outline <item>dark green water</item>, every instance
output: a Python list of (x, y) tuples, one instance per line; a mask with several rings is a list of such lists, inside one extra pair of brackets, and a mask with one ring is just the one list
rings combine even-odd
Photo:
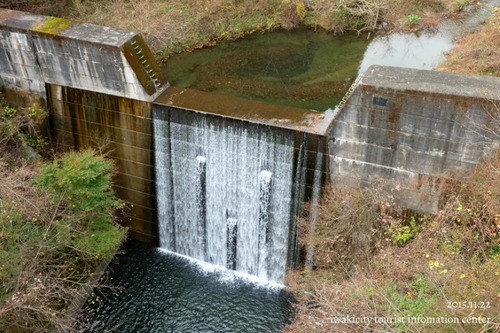
[(105, 289), (89, 299), (84, 310), (88, 322), (92, 323), (89, 332), (143, 333), (180, 332), (280, 332), (291, 316), (290, 296), (282, 288), (264, 286), (237, 276), (230, 272), (221, 271), (202, 264), (196, 264), (189, 260), (139, 243), (130, 243), (126, 250), (126, 254), (120, 255), (109, 282), (115, 289)]
[(264, 34), (255, 34), (238, 41), (222, 43), (216, 46), (172, 56), (165, 65), (165, 73), (170, 83), (174, 86), (184, 88), (188, 87), (218, 94), (223, 94), (291, 106), (322, 111), (336, 106), (356, 77), (365, 51), (369, 43), (365, 35), (360, 36), (348, 34), (337, 36), (323, 32), (318, 32), (302, 29), (291, 32), (280, 31)]

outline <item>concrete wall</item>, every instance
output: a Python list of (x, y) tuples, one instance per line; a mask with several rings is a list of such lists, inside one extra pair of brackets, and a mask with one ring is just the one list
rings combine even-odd
[(68, 20), (0, 9), (0, 29), (2, 36), (0, 43), (0, 82), (6, 89), (43, 98), (45, 94), (45, 83), (54, 84), (74, 88), (145, 101), (151, 101), (167, 87), (167, 82), (162, 76), (152, 54), (140, 35), (133, 32), (87, 24), (79, 24)]
[(5, 10), (0, 10), (0, 85), (17, 94), (22, 96), (26, 96), (27, 104), (31, 101), (35, 102), (45, 99), (45, 86), (41, 70), (36, 60), (36, 56), (29, 35), (25, 31), (5, 26), (4, 23), (15, 18), (22, 14), (20, 12)]
[(115, 191), (119, 197), (127, 202), (125, 224), (129, 229), (129, 235), (133, 238), (147, 243), (158, 244), (154, 175), (154, 171), (151, 108), (151, 103), (130, 99), (116, 97), (103, 94), (55, 85), (48, 85), (48, 104), (51, 111), (51, 122), (53, 138), (58, 151), (77, 149), (93, 148), (104, 152), (115, 161), (117, 172), (114, 177)]
[(332, 184), (368, 184), (373, 187), (378, 186), (391, 192), (397, 203), (412, 209), (433, 212), (437, 210), (437, 201), (442, 183), (442, 178), (471, 169), (492, 145), (499, 145), (500, 103), (500, 79), (496, 78), (377, 66), (373, 66), (365, 74), (345, 106), (336, 117), (329, 132), (330, 175)]
[(119, 197), (129, 202), (124, 223), (129, 227), (131, 237), (149, 243), (158, 243), (155, 202), (154, 171), (152, 153), (151, 102), (169, 86), (147, 45), (137, 33), (89, 24), (79, 24), (68, 20), (0, 9), (0, 84), (7, 93), (8, 100), (17, 104), (46, 103), (50, 111), (50, 121), (54, 144), (61, 150), (88, 148), (104, 149), (115, 160), (118, 172), (115, 176), (115, 190)]

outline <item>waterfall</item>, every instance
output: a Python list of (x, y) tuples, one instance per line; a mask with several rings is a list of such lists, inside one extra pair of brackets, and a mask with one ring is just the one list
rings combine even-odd
[(294, 223), (297, 196), (292, 193), (298, 188), (294, 181), (297, 171), (294, 166), (295, 150), (295, 132), (251, 123), (173, 108), (165, 109), (154, 109), (153, 116), (158, 218), (159, 222), (160, 246), (165, 249), (275, 282), (283, 282), (289, 253), (290, 226)]
[(267, 266), (268, 262), (267, 258), (269, 250), (269, 243), (271, 238), (270, 234), (270, 212), (271, 186), (272, 173), (267, 170), (262, 170), (259, 175), (260, 190), (259, 201), (259, 210), (258, 233), (258, 272), (264, 272), (268, 270)]
[(203, 156), (196, 156), (196, 170), (195, 172), (196, 176), (195, 185), (196, 197), (198, 224), (197, 223), (198, 231), (198, 242), (201, 246), (201, 251), (200, 256), (203, 260), (207, 261), (207, 237), (206, 214), (206, 158)]

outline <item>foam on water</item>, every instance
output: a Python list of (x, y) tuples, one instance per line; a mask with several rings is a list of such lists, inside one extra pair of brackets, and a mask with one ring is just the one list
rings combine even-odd
[(95, 295), (86, 304), (82, 321), (89, 323), (86, 333), (117, 332), (152, 332), (157, 333), (180, 332), (205, 332), (236, 333), (259, 332), (280, 333), (289, 321), (292, 310), (293, 297), (282, 286), (238, 273), (180, 255), (135, 242), (129, 242), (113, 265), (106, 288), (94, 290)]
[(190, 257), (173, 252), (162, 248), (158, 248), (158, 251), (164, 255), (168, 255), (183, 259), (190, 263), (193, 269), (195, 269), (202, 274), (216, 274), (218, 282), (224, 283), (229, 286), (233, 285), (234, 287), (239, 282), (248, 283), (252, 284), (256, 287), (264, 288), (269, 290), (278, 292), (285, 288), (285, 285), (260, 278), (256, 276), (232, 270), (226, 269), (220, 266), (212, 264)]

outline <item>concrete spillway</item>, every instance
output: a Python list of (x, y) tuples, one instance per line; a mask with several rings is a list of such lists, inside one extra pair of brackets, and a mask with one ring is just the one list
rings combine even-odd
[[(294, 131), (281, 129), (172, 108), (168, 109), (156, 108), (153, 113), (156, 172), (157, 202), (161, 247), (185, 255), (277, 282), (282, 282), (288, 262), (290, 231), (296, 217), (293, 207), (299, 204), (299, 197), (294, 191), (305, 186), (305, 169), (297, 169), (295, 143), (296, 135)], [(296, 175), (300, 175), (302, 184), (296, 184)]]

